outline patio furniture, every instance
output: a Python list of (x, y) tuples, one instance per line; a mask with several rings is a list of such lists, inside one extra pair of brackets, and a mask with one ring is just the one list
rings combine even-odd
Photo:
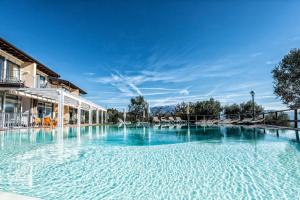
[(182, 120), (181, 117), (174, 117), (176, 118), (175, 122), (178, 123), (186, 123), (186, 120)]
[(52, 128), (56, 128), (58, 123), (58, 118), (54, 118), (56, 119), (52, 120), (51, 126)]
[(46, 126), (51, 126), (51, 118), (49, 117), (44, 117), (43, 120), (43, 125)]
[(175, 123), (175, 121), (173, 117), (171, 116), (169, 117), (168, 118), (169, 122), (171, 123)]
[(165, 118), (167, 117), (161, 117), (161, 122), (164, 123), (169, 123), (170, 121)]
[(249, 123), (252, 125), (256, 124), (260, 124), (264, 122), (266, 120), (263, 118), (259, 118), (261, 119), (253, 120)]
[(118, 118), (119, 123), (118, 121), (118, 123), (122, 125), (127, 125), (132, 123), (130, 122), (124, 122), (122, 119)]
[(34, 124), (37, 126), (41, 125), (41, 118), (37, 117), (35, 118), (34, 119)]
[(242, 125), (247, 124), (251, 124), (252, 120), (253, 122), (252, 118), (246, 118), (236, 123)]
[(153, 122), (156, 123), (160, 123), (160, 121), (158, 117), (153, 117)]

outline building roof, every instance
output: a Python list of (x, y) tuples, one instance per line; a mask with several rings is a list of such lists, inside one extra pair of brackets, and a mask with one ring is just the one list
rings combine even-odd
[(32, 57), (16, 47), (7, 41), (0, 37), (0, 49), (1, 49), (6, 52), (23, 61), (24, 62), (29, 62), (36, 63), (39, 70), (54, 77), (59, 77), (61, 76), (43, 64)]
[(73, 89), (78, 89), (81, 95), (82, 94), (87, 94), (87, 92), (77, 86), (69, 81), (63, 79), (50, 77), (49, 80), (52, 84), (62, 84)]

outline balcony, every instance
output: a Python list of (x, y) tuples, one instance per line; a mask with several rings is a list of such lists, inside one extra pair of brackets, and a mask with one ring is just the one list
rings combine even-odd
[(0, 76), (0, 87), (24, 87), (24, 81), (21, 80), (20, 77), (16, 76)]
[(21, 78), (21, 73), (20, 66), (2, 57), (0, 57), (0, 86), (3, 87), (24, 87), (24, 83)]

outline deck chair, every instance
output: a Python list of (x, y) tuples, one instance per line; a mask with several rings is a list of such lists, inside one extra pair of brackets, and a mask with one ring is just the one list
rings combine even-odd
[(171, 123), (175, 123), (175, 121), (173, 117), (171, 116), (169, 117), (168, 118), (169, 122)]
[(161, 122), (165, 123), (169, 123), (170, 121), (165, 118), (167, 117), (161, 117)]
[(43, 125), (45, 126), (49, 126), (50, 128), (51, 124), (51, 118), (49, 117), (44, 117), (43, 120)]
[(160, 121), (158, 117), (153, 117), (153, 122), (156, 123), (160, 123)]
[(175, 122), (178, 123), (185, 123), (186, 121), (187, 120), (182, 120), (181, 117), (176, 117), (176, 118)]
[(34, 123), (36, 126), (40, 126), (42, 121), (41, 122), (41, 118), (37, 117), (34, 119)]

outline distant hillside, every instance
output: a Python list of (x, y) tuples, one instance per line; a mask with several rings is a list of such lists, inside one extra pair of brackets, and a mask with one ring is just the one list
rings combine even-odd
[(171, 114), (175, 112), (175, 105), (168, 105), (164, 106), (153, 107), (149, 110), (151, 110), (151, 114), (155, 114), (154, 115), (157, 113), (166, 114)]

